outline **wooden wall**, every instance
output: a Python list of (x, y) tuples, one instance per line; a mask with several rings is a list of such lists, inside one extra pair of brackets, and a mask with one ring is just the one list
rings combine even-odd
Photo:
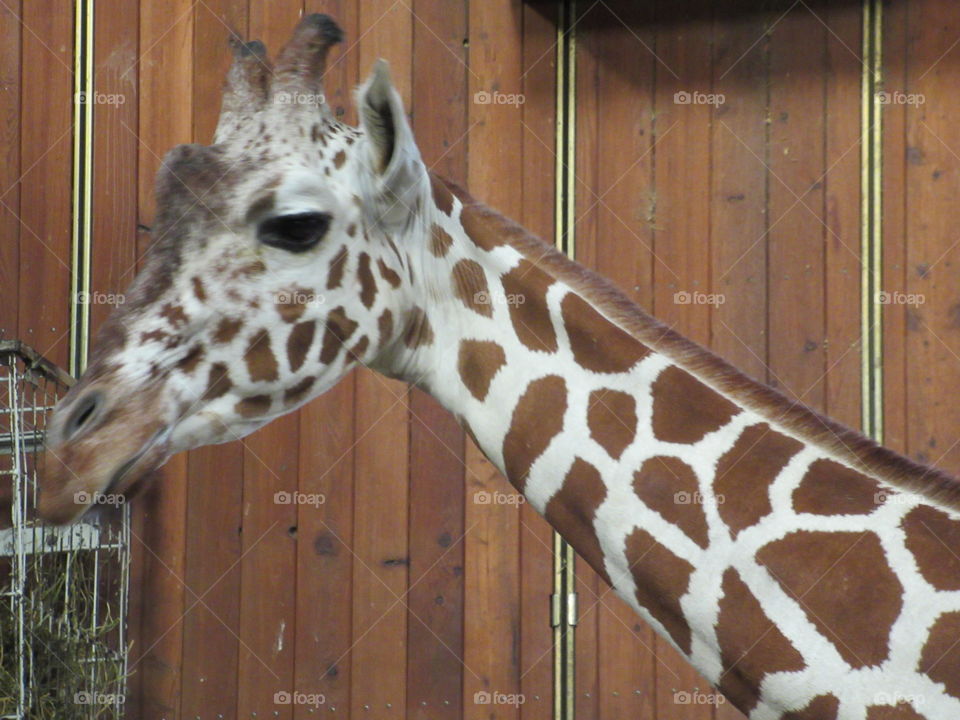
[[(552, 715), (552, 664), (548, 604), (552, 580), (551, 535), (531, 509), (477, 504), (475, 493), (508, 488), (444, 412), (424, 394), (361, 371), (315, 402), (242, 441), (173, 459), (160, 482), (135, 507), (129, 718), (337, 717), (546, 719)], [(684, 1), (580, 3), (577, 103), (577, 256), (609, 277), (652, 312), (756, 376), (856, 427), (860, 422), (860, 3)], [(554, 225), (554, 3), (349, 0), (96, 0), (96, 87), (125, 100), (96, 106), (93, 290), (122, 292), (150, 241), (154, 175), (164, 153), (177, 142), (210, 142), (228, 58), (227, 27), (263, 40), (275, 53), (302, 11), (334, 14), (346, 31), (347, 41), (333, 53), (326, 91), (337, 112), (354, 121), (351, 91), (380, 55), (389, 59), (426, 162), (550, 241)], [(922, 303), (886, 306), (884, 325), (886, 439), (894, 448), (959, 473), (958, 409), (949, 392), (960, 381), (960, 243), (952, 214), (960, 153), (955, 86), (960, 55), (960, 9), (946, 0), (897, 0), (888, 4), (884, 51), (888, 89), (924, 95), (923, 105), (890, 105), (885, 111), (884, 289), (921, 296)], [(72, 3), (65, 0), (5, 0), (0, 18), (0, 337), (20, 337), (57, 362), (66, 364), (69, 316)], [(679, 693), (710, 690), (581, 563), (577, 638), (578, 718), (733, 719), (730, 705), (678, 704)], [(274, 693), (294, 690), (325, 695), (325, 706), (275, 705)], [(276, 505), (272, 497), (280, 490), (324, 494), (320, 507)], [(523, 92), (521, 107), (476, 104), (476, 91)], [(476, 705), (480, 689), (525, 695), (520, 707)], [(677, 92), (725, 95), (720, 105), (677, 104)], [(92, 308), (95, 328), (112, 308), (100, 303)]]

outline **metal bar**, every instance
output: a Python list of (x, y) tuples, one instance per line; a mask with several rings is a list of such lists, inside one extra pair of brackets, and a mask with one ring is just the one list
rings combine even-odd
[(882, 221), (882, 144), (883, 136), (881, 92), (882, 88), (882, 0), (863, 0), (863, 58), (861, 119), (862, 129), (861, 174), (861, 253), (862, 275), (861, 279), (862, 329), (862, 424), (865, 434), (878, 441), (883, 440), (883, 305), (881, 301), (883, 248)]

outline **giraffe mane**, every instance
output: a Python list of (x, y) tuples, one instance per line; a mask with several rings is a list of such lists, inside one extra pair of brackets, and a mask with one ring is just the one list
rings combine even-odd
[(872, 440), (861, 433), (748, 376), (708, 349), (687, 338), (647, 313), (608, 280), (580, 265), (515, 222), (476, 200), (454, 182), (443, 179), (449, 190), (481, 219), (481, 224), (501, 242), (507, 243), (550, 275), (567, 284), (612, 322), (643, 344), (667, 357), (708, 385), (801, 440), (824, 449), (837, 460), (894, 488), (918, 494), (927, 500), (960, 511), (960, 481), (942, 470), (916, 462)]

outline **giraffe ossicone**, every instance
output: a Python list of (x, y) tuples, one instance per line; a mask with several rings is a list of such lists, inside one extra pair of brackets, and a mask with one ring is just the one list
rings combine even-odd
[(924, 718), (960, 718), (960, 485), (950, 477), (897, 455), (748, 379), (705, 350), (660, 325), (613, 287), (425, 169), (386, 64), (381, 61), (357, 94), (360, 128), (337, 122), (324, 101), (322, 79), (329, 50), (342, 36), (330, 17), (305, 16), (272, 66), (262, 44), (236, 42), (213, 146), (182, 145), (167, 153), (158, 175), (155, 238), (141, 274), (98, 335), (89, 368), (50, 418), (41, 478), (40, 514), (63, 523), (80, 516), (99, 493), (130, 493), (173, 453), (241, 437), (326, 391), (359, 362), (424, 388), (458, 417), (483, 451), (629, 604), (753, 720)]

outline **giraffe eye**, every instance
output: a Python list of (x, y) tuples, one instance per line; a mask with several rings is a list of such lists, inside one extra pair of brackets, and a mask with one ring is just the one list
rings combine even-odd
[(263, 221), (258, 227), (258, 239), (263, 243), (270, 246), (296, 253), (306, 251), (318, 244), (322, 240), (329, 228), (331, 220), (330, 214), (319, 212), (305, 212), (294, 214), (276, 216)]

